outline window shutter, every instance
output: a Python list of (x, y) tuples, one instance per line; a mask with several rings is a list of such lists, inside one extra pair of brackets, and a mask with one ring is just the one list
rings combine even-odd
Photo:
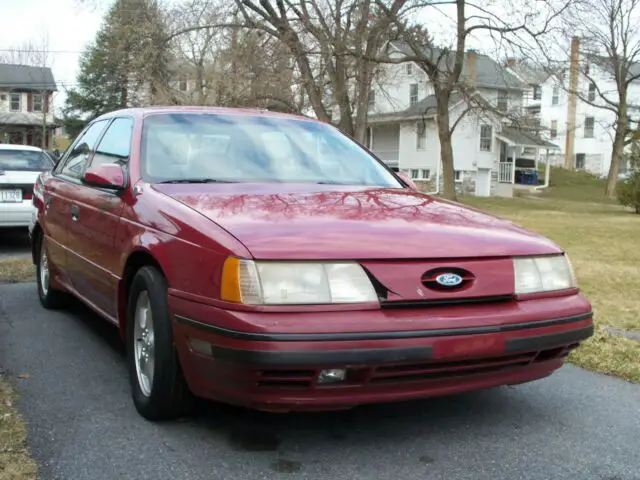
[(42, 101), (43, 109), (43, 113), (46, 114), (48, 113), (49, 106), (49, 102), (50, 94), (48, 93), (44, 93), (42, 96), (43, 100)]
[(27, 96), (27, 110), (28, 112), (32, 112), (33, 110), (33, 100), (32, 93), (28, 93)]

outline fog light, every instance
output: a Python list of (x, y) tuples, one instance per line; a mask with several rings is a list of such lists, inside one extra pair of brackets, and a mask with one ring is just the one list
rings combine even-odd
[(322, 370), (318, 377), (318, 384), (329, 384), (343, 382), (346, 377), (346, 369), (330, 369), (326, 370)]

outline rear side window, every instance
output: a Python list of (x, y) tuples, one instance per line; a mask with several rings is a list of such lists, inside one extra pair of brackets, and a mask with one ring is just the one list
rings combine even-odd
[(104, 119), (96, 122), (83, 132), (76, 142), (66, 159), (60, 173), (65, 176), (76, 179), (80, 179), (83, 175), (85, 164), (91, 151), (95, 148), (96, 144), (109, 120)]
[(48, 155), (40, 151), (17, 149), (0, 149), (0, 171), (46, 171), (53, 168), (53, 163)]
[(127, 163), (130, 156), (133, 125), (133, 119), (129, 118), (117, 118), (111, 124), (102, 138), (91, 161), (91, 166), (96, 166), (108, 163), (116, 163), (122, 165)]

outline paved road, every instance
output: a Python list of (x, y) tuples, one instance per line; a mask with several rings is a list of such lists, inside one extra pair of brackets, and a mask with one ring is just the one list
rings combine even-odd
[[(41, 465), (42, 479), (128, 479), (259, 479), (270, 478), (323, 479), (516, 479), (539, 480), (559, 479), (640, 480), (640, 387), (568, 366), (552, 377), (528, 385), (442, 399), (405, 404), (361, 408), (349, 412), (325, 414), (267, 415), (213, 405), (193, 419), (160, 425), (148, 423), (137, 415), (131, 403), (123, 359), (115, 331), (79, 306), (71, 313), (45, 313), (36, 302), (34, 284), (0, 286), (0, 364), (17, 380), (21, 394), (20, 408), (28, 420), (32, 451)], [(20, 373), (29, 373), (29, 379), (16, 379)]]
[(23, 229), (4, 229), (0, 230), (0, 261), (10, 258), (19, 257), (28, 257), (30, 254), (30, 246), (27, 228)]

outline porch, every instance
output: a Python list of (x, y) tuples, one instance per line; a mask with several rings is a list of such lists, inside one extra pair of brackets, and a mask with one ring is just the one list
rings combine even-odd
[(0, 113), (0, 143), (36, 146), (42, 148), (43, 144), (43, 129), (44, 131), (46, 149), (50, 149), (54, 130), (59, 126), (49, 120), (45, 125), (41, 114), (27, 113), (13, 113)]
[(548, 178), (549, 168), (546, 168), (546, 178), (542, 179), (538, 176), (538, 169), (541, 158), (541, 152), (545, 152), (544, 158), (548, 159), (550, 151), (560, 149), (556, 145), (528, 132), (508, 127), (503, 127), (502, 131), (496, 134), (496, 138), (500, 141), (500, 158), (498, 163), (497, 182), (498, 196), (513, 196), (513, 190), (529, 190), (548, 185)]

